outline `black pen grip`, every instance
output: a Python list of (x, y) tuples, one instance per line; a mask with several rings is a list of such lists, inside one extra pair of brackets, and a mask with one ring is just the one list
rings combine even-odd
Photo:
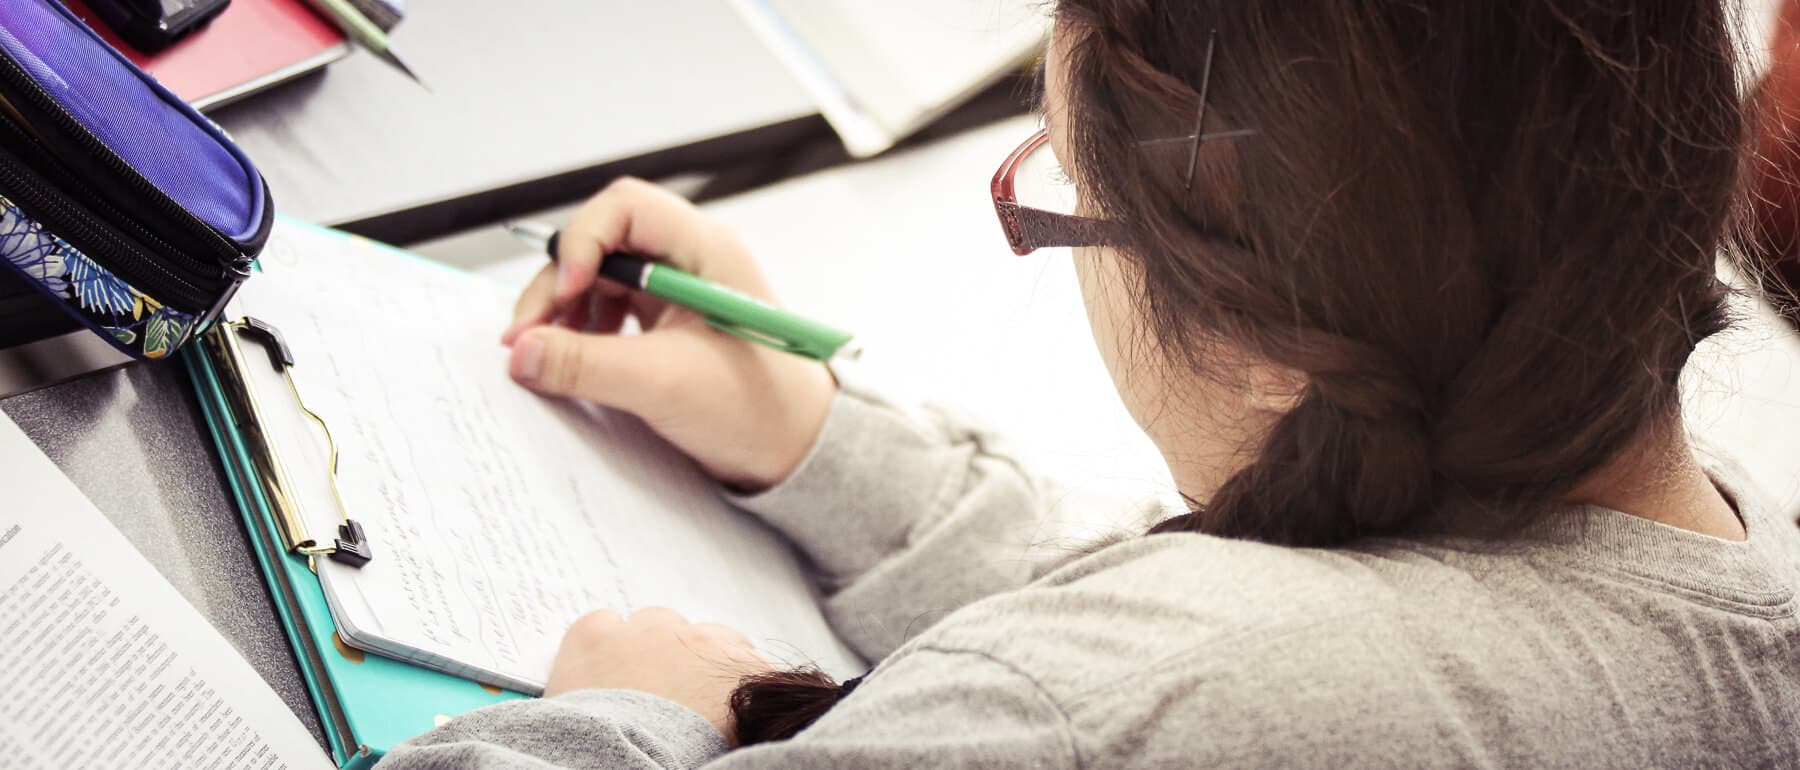
[(603, 257), (598, 271), (600, 276), (634, 289), (643, 289), (646, 278), (646, 271), (649, 263), (642, 258), (622, 253), (611, 253)]
[[(628, 287), (642, 289), (644, 275), (648, 262), (638, 257), (620, 253), (611, 253), (603, 256), (598, 272), (601, 276)], [(547, 255), (553, 262), (558, 261), (560, 237), (560, 230), (551, 234), (547, 240), (545, 247)]]

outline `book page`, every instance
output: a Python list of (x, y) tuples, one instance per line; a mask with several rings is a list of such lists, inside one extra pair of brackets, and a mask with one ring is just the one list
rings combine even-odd
[(1033, 0), (916, 0), (910, 3), (847, 3), (834, 0), (734, 0), (731, 4), (810, 93), (856, 158), (876, 154), (1040, 53), (1051, 26), (1046, 6)]
[[(862, 663), (833, 636), (822, 616), (810, 581), (786, 542), (752, 517), (729, 506), (693, 464), (626, 415), (568, 401), (541, 398), (510, 381), (499, 336), (510, 319), (511, 295), (487, 281), (369, 243), (283, 222), (263, 260), (265, 273), (246, 285), (231, 313), (252, 315), (279, 328), (297, 360), (291, 374), (306, 403), (324, 418), (340, 445), (339, 484), (351, 516), (365, 527), (375, 558), (360, 570), (321, 558), (318, 568), (342, 636), (353, 645), (525, 693), (540, 692), (563, 631), (579, 615), (603, 608), (625, 613), (649, 606), (671, 606), (693, 621), (722, 623), (742, 631), (770, 656), (785, 663), (815, 663), (838, 676), (861, 674)], [(324, 537), (338, 522), (321, 435), (300, 415), (276, 370), (257, 365), (252, 386), (271, 415), (273, 437), (302, 500), (312, 532)], [(253, 348), (249, 360), (267, 363)]]
[(10, 420), (0, 414), (0, 468), (5, 468), (9, 485), (0, 512), (0, 678), (0, 768), (77, 767), (224, 767), (269, 770), (332, 767), (327, 757), (302, 724), (227, 641), (153, 568)]

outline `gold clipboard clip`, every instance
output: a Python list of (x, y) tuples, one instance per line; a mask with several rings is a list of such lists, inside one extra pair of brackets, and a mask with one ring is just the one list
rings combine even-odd
[[(249, 444), (252, 462), (289, 552), (312, 558), (323, 554), (336, 561), (359, 569), (373, 558), (372, 548), (360, 523), (351, 518), (337, 479), (338, 446), (325, 420), (306, 405), (290, 372), (296, 361), (279, 331), (269, 323), (247, 316), (241, 320), (219, 324), (205, 334), (204, 342), (213, 353), (230, 385), (224, 389), (241, 433)], [(248, 360), (239, 341), (239, 333), (258, 337), (267, 351), (270, 365), (282, 374), (299, 410), (323, 433), (329, 450), (328, 467), (329, 480), (342, 522), (338, 527), (338, 536), (326, 544), (310, 535), (292, 491), (296, 489), (268, 434), (265, 412), (255, 391), (249, 385)]]

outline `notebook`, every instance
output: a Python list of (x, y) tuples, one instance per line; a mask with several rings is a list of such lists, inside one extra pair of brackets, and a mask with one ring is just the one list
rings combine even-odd
[(917, 0), (907, 3), (838, 2), (834, 0), (732, 0), (732, 6), (812, 96), (853, 157), (867, 157), (883, 151), (1040, 54), (1051, 23), (1046, 3), (1035, 0)]
[[(259, 344), (240, 327), (220, 331), (242, 336), (243, 388), (258, 405), (272, 460), (279, 464), (299, 519), (295, 527), (328, 544), (348, 517), (361, 527), (372, 559), (358, 567), (322, 555), (313, 562), (339, 637), (352, 647), (522, 693), (540, 693), (561, 635), (576, 616), (601, 608), (627, 613), (646, 606), (671, 606), (695, 622), (719, 622), (741, 630), (766, 654), (784, 664), (814, 664), (840, 676), (856, 675), (865, 664), (829, 630), (804, 564), (783, 539), (754, 518), (731, 507), (693, 464), (628, 416), (581, 403), (537, 397), (508, 380), (499, 334), (509, 321), (513, 294), (490, 281), (436, 265), (375, 243), (282, 220), (260, 262), (263, 272), (245, 284), (226, 315), (275, 328), (294, 366), (276, 367), (273, 343)], [(331, 442), (300, 404), (329, 427)]]
[(292, 770), (333, 766), (303, 725), (236, 650), (148, 563), (11, 420), (0, 414), (0, 465), (7, 479), (6, 504), (0, 506), (0, 648), (0, 767), (227, 767)]
[(305, 0), (234, 0), (218, 17), (169, 48), (154, 55), (145, 55), (131, 48), (93, 14), (83, 0), (63, 0), (66, 6), (119, 51), (197, 109), (212, 109), (315, 70), (350, 54), (350, 47), (341, 31), (312, 10)]

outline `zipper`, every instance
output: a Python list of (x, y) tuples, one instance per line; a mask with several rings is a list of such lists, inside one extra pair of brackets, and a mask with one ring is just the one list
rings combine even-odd
[[(208, 261), (193, 258), (184, 250), (172, 244), (146, 228), (134, 218), (126, 216), (100, 195), (78, 174), (58, 163), (54, 151), (42, 148), (32, 135), (3, 112), (0, 113), (0, 147), (12, 148), (5, 141), (8, 134), (18, 142), (17, 149), (22, 153), (29, 152), (41, 159), (49, 168), (39, 169), (41, 176), (53, 176), (67, 182), (72, 189), (63, 193), (73, 199), (82, 201), (84, 206), (140, 242), (164, 255), (166, 259), (200, 275), (213, 275), (219, 267)], [(26, 163), (21, 155), (19, 162)]]
[[(113, 178), (109, 180), (123, 183), (132, 194), (133, 200), (148, 204), (156, 221), (173, 223), (180, 232), (193, 235), (195, 239), (189, 249), (171, 245), (166, 238), (157, 237), (142, 224), (143, 218), (130, 216), (105, 202), (105, 197), (93, 194), (92, 185), (78, 173), (68, 175), (83, 185), (86, 200), (97, 201), (110, 214), (109, 218), (115, 226), (131, 230), (145, 241), (166, 249), (167, 256), (193, 262), (192, 251), (213, 258), (210, 267), (240, 272), (247, 271), (250, 260), (238, 246), (176, 202), (142, 175), (61, 106), (10, 54), (0, 49), (0, 78), (19, 92), (60, 131), (59, 137), (73, 142), (84, 155), (97, 161)], [(53, 159), (57, 153), (49, 152), (47, 156)]]
[(160, 255), (143, 247), (65, 197), (8, 152), (0, 151), (0, 186), (8, 197), (41, 225), (114, 273), (131, 286), (178, 310), (198, 315), (205, 314), (214, 304), (220, 293), (235, 283), (232, 276), (221, 270), (208, 277), (180, 275), (164, 264)]

